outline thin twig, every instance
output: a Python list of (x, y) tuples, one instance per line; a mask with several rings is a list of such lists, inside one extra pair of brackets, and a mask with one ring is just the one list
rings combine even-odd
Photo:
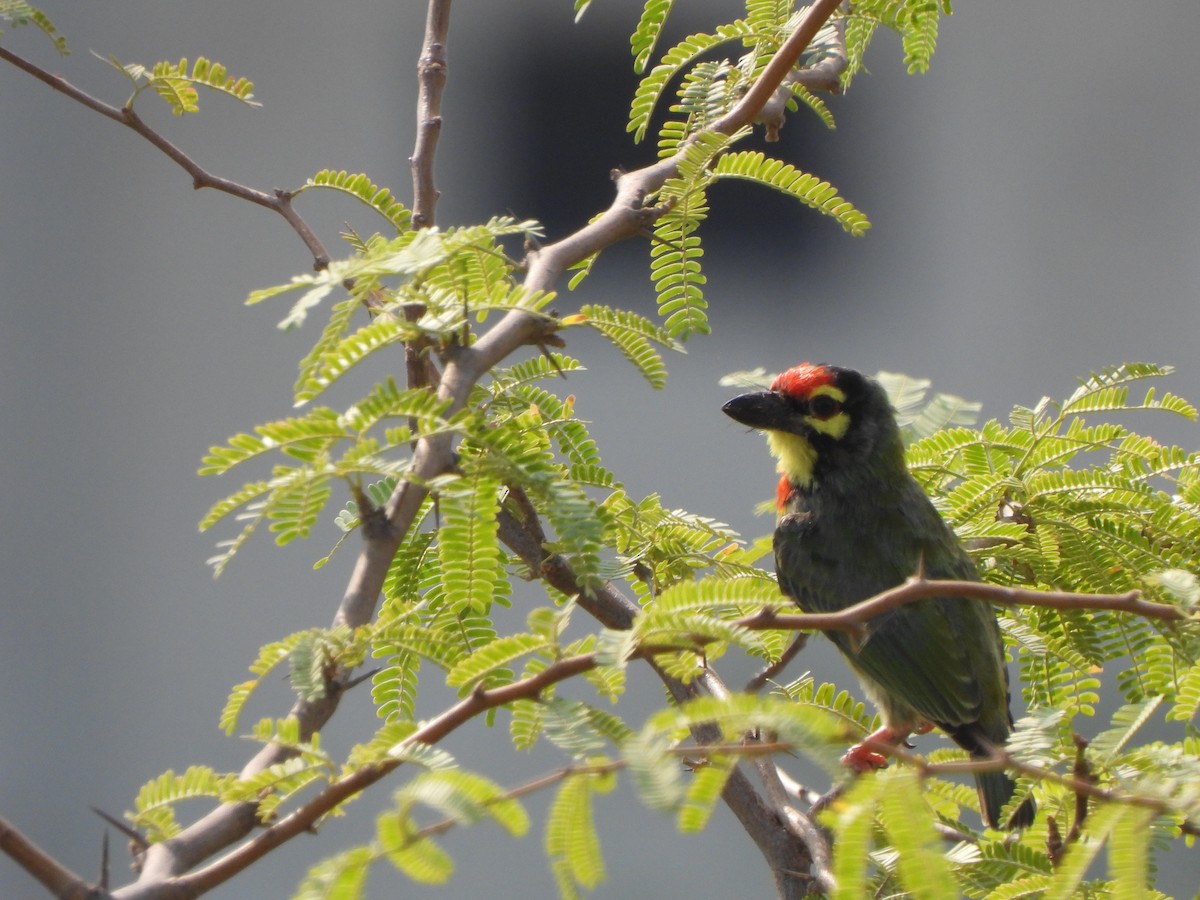
[[(434, 181), (434, 164), (442, 123), (441, 104), (447, 73), (446, 46), (450, 20), (450, 0), (432, 0), (428, 3), (423, 47), (418, 62), (417, 136), (410, 162), (413, 187), (413, 227), (428, 228), (435, 224), (436, 205), (440, 195)], [(431, 343), (427, 338), (405, 342), (404, 349), (408, 388), (437, 387), (441, 377), (430, 355)], [(418, 322), (426, 310), (420, 304), (404, 308), (404, 316), (410, 322)], [(419, 431), (414, 417), (409, 423), (414, 435)]]
[(885, 612), (930, 597), (961, 597), (985, 600), (1007, 606), (1036, 606), (1060, 609), (1120, 611), (1164, 621), (1186, 621), (1193, 618), (1177, 607), (1144, 600), (1138, 590), (1119, 594), (1094, 594), (1032, 590), (972, 581), (932, 580), (913, 578), (903, 584), (835, 613), (805, 614), (781, 613), (770, 607), (738, 620), (735, 624), (751, 629), (803, 629), (844, 631), (864, 635), (866, 623)]
[(796, 636), (778, 659), (764, 667), (747, 683), (743, 690), (748, 693), (756, 693), (784, 669), (796, 655), (806, 646), (808, 637), (807, 633), (801, 633)]
[(110, 119), (131, 129), (157, 148), (190, 175), (195, 189), (210, 188), (270, 209), (280, 215), (304, 242), (314, 259), (314, 269), (321, 270), (328, 266), (330, 258), (321, 241), (292, 206), (290, 193), (280, 190), (268, 193), (210, 173), (158, 131), (146, 123), (130, 106), (116, 107), (106, 103), (75, 86), (61, 76), (50, 73), (0, 45), (0, 58), (21, 69), (64, 95)]

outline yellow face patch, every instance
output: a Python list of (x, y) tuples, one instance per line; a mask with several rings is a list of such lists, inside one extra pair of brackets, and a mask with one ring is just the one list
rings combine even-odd
[[(770, 430), (765, 433), (770, 452), (778, 459), (777, 470), (793, 484), (800, 486), (810, 486), (813, 480), (813, 472), (817, 457), (817, 452), (808, 439), (800, 435), (782, 431)], [(851, 418), (840, 408), (846, 396), (843, 391), (832, 385), (820, 385), (813, 389), (808, 398), (811, 413), (803, 417), (806, 425), (816, 432), (827, 435), (834, 439), (842, 439), (849, 427)], [(823, 397), (830, 399), (824, 402), (818, 399)], [(829, 412), (822, 416), (827, 406)]]
[(802, 486), (810, 485), (813, 478), (813, 469), (817, 456), (816, 452), (809, 441), (804, 437), (786, 432), (772, 430), (765, 433), (770, 452), (778, 459), (777, 471), (788, 478), (791, 483)]

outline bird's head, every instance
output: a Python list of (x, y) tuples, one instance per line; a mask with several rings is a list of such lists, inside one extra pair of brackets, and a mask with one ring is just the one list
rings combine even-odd
[(880, 474), (881, 467), (903, 466), (903, 449), (895, 416), (885, 391), (877, 382), (853, 370), (826, 365), (803, 363), (780, 374), (772, 383), (769, 391), (743, 394), (728, 401), (722, 410), (736, 421), (764, 432), (781, 476), (779, 501), (781, 506), (792, 488), (811, 488), (834, 479), (858, 479)]

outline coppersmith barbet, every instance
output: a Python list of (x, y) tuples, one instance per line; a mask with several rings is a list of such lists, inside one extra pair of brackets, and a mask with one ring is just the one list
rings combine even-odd
[[(920, 572), (929, 579), (978, 580), (977, 568), (906, 467), (902, 437), (886, 393), (878, 383), (853, 370), (805, 363), (778, 375), (767, 392), (743, 394), (727, 402), (722, 410), (736, 421), (764, 432), (781, 474), (777, 492), (778, 521), (773, 544), (781, 590), (807, 612), (838, 611), (898, 585)], [(897, 746), (911, 733), (937, 726), (975, 758), (988, 758), (991, 748), (1004, 746), (1012, 727), (1002, 641), (994, 612), (985, 601), (958, 597), (932, 597), (888, 611), (867, 623), (867, 637), (856, 640), (841, 630), (826, 632), (851, 665), (882, 714), (883, 726), (870, 738)], [(1002, 807), (1012, 797), (1016, 784), (1003, 771), (976, 773), (983, 820), (990, 826), (999, 827)], [(886, 765), (885, 757), (857, 744), (843, 757), (846, 764), (861, 770)], [(1023, 827), (1031, 823), (1035, 806), (1027, 799), (1003, 826)]]

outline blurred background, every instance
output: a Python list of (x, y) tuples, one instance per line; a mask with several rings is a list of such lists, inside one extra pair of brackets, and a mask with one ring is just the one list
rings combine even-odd
[[(338, 535), (329, 518), (312, 539), (280, 550), (261, 534), (215, 583), (204, 562), (223, 533), (198, 535), (195, 522), (236, 484), (195, 477), (207, 447), (290, 411), (295, 368), (320, 328), (277, 332), (286, 301), (245, 309), (245, 295), (310, 269), (304, 246), (277, 216), (211, 191), (194, 192), (186, 175), (145, 142), (11, 67), (0, 64), (0, 573), (0, 813), (82, 875), (98, 873), (102, 827), (89, 804), (119, 816), (150, 777), (196, 763), (237, 770), (254, 748), (217, 730), (217, 712), (261, 644), (330, 620), (352, 565), (352, 551), (313, 572)], [(1200, 141), (1200, 3), (1016, 0), (957, 4), (927, 76), (905, 75), (898, 39), (882, 30), (849, 94), (829, 101), (840, 127), (831, 133), (805, 113), (790, 119), (774, 152), (833, 183), (874, 222), (862, 240), (805, 208), (745, 186), (717, 188), (703, 239), (714, 335), (692, 339), (657, 393), (600, 340), (572, 335), (569, 351), (592, 366), (566, 385), (593, 426), (606, 462), (637, 496), (657, 490), (668, 504), (727, 521), (749, 538), (772, 528), (752, 507), (772, 493), (773, 470), (761, 441), (720, 415), (722, 373), (761, 365), (773, 372), (805, 359), (908, 373), (983, 404), (985, 418), (1069, 392), (1087, 371), (1133, 359), (1178, 366), (1165, 388), (1199, 401), (1200, 187), (1194, 156)], [(323, 167), (365, 172), (407, 202), (423, 3), (289, 1), (80, 4), (51, 0), (42, 4), (75, 51), (64, 60), (30, 27), (4, 34), (3, 44), (119, 106), (128, 82), (88, 50), (134, 63), (205, 55), (254, 80), (261, 110), (202, 94), (200, 116), (177, 120), (151, 95), (137, 109), (209, 170), (263, 189), (297, 186)], [(610, 169), (649, 163), (654, 147), (634, 145), (623, 127), (634, 84), (627, 42), (643, 3), (599, 0), (577, 26), (569, 2), (455, 4), (437, 175), (441, 224), (472, 223), (501, 212), (542, 220), (550, 240), (577, 228), (611, 201)], [(622, 789), (597, 804), (609, 875), (595, 897), (771, 896), (770, 881), (753, 846), (723, 809), (705, 834), (685, 838)], [(539, 837), (548, 795), (530, 800), (535, 832), (517, 843), (486, 826), (444, 838), (459, 867), (448, 892), (414, 887), (379, 865), (368, 896), (554, 897)], [(212, 896), (288, 897), (310, 864), (368, 837), (387, 788), (311, 839), (298, 839)], [(555, 301), (561, 312), (595, 301), (654, 313), (645, 242), (632, 241), (607, 252), (578, 293)], [(508, 785), (559, 765), (556, 754), (520, 755), (480, 726), (457, 733), (445, 748)], [(342, 224), (379, 227), (357, 204), (307, 194), (298, 206), (335, 253)], [(738, 15), (740, 3), (681, 3), (662, 46)], [(345, 700), (326, 741), (336, 750), (369, 734), (374, 719), (365, 687)], [(834, 653), (818, 641), (788, 671), (848, 680)], [(1198, 882), (1194, 855), (1174, 854), (1162, 890), (1190, 896)], [(245, 724), (288, 708), (288, 688), (280, 677), (247, 709)], [(41, 897), (38, 887), (8, 860), (0, 860), (0, 897)], [(1160, 417), (1137, 426), (1195, 449), (1196, 426)], [(639, 676), (627, 714), (634, 724), (662, 701), (658, 686)], [(359, 386), (400, 364), (381, 357), (363, 372)], [(513, 627), (539, 595), (518, 596)], [(116, 851), (114, 884), (124, 882), (124, 852)], [(440, 697), (426, 696), (420, 712), (435, 713)]]

